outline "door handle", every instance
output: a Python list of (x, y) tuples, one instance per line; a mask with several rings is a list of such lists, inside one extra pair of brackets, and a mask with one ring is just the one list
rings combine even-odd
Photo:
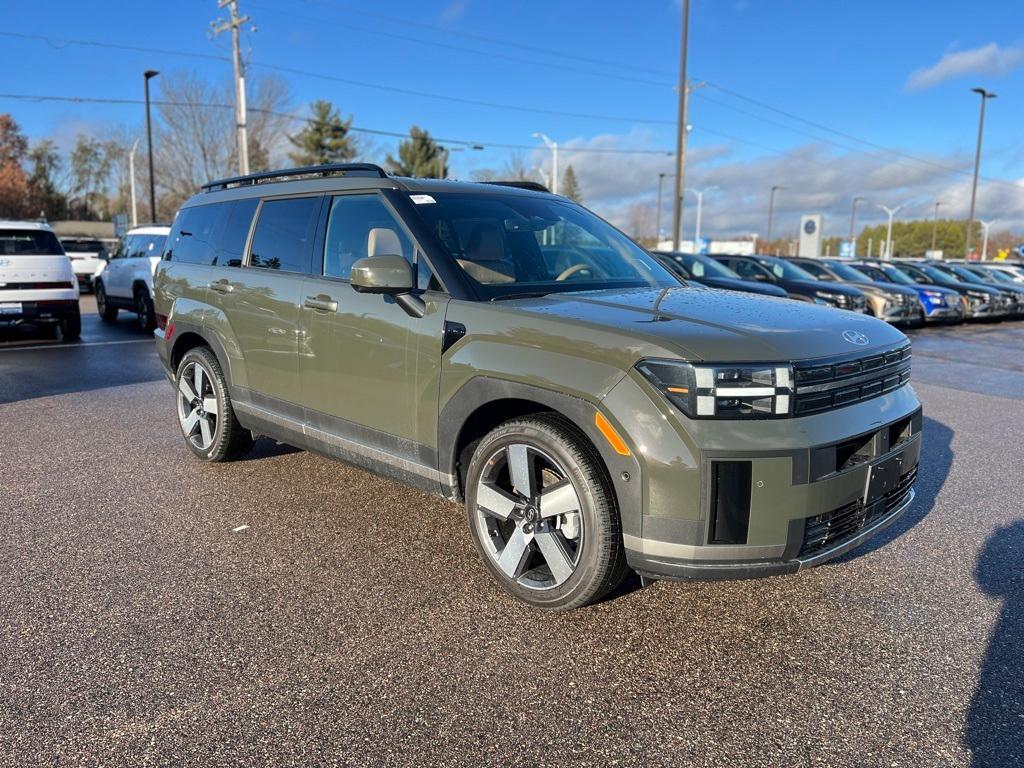
[(226, 294), (233, 291), (234, 287), (230, 282), (225, 279), (221, 279), (210, 283), (208, 286), (211, 290)]
[(321, 295), (316, 297), (307, 297), (304, 301), (304, 307), (319, 311), (330, 312), (337, 312), (338, 308), (338, 302), (325, 295)]

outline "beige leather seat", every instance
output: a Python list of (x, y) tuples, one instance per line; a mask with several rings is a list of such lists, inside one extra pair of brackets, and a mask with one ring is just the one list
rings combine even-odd
[(482, 284), (496, 284), (511, 283), (516, 281), (514, 265), (506, 258), (503, 233), (496, 225), (488, 223), (477, 223), (471, 232), (463, 258), (457, 260), (470, 277)]

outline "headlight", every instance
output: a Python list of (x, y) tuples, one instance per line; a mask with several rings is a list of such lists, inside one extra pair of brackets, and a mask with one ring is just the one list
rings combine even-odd
[(789, 364), (692, 365), (681, 361), (646, 360), (637, 364), (638, 371), (674, 405), (690, 418), (723, 418), (727, 419), (783, 417), (790, 415), (793, 375)]
[(944, 298), (944, 294), (936, 291), (924, 290), (922, 293), (925, 297), (936, 300), (940, 300)]
[(814, 292), (816, 297), (826, 303), (833, 304), (838, 303), (843, 296), (844, 295), (826, 291), (818, 290)]
[(967, 294), (970, 298), (986, 300), (990, 298), (989, 294), (983, 292), (968, 290)]

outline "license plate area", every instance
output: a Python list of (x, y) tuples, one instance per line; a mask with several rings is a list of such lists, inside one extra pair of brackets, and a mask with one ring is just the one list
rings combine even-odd
[(878, 500), (897, 487), (904, 472), (904, 451), (871, 465), (867, 479), (864, 498), (865, 507)]
[(22, 302), (0, 302), (0, 315), (11, 314), (22, 314)]

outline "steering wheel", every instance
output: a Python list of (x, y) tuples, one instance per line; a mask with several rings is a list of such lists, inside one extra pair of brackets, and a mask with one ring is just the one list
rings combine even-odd
[(557, 281), (564, 281), (577, 274), (583, 272), (594, 272), (595, 268), (588, 264), (581, 263), (577, 263), (562, 271), (555, 279)]

